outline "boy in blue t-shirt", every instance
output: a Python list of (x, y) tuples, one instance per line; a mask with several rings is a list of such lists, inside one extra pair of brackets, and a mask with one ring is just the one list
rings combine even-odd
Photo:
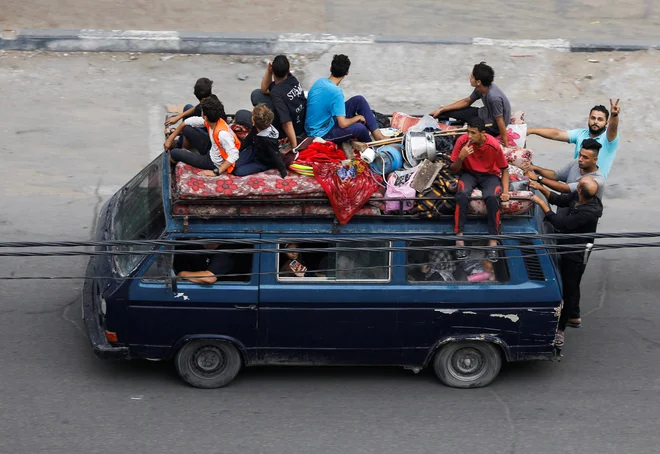
[(551, 128), (529, 128), (527, 134), (530, 135), (535, 134), (548, 139), (566, 142), (575, 144), (574, 158), (577, 159), (582, 148), (582, 143), (585, 139), (590, 138), (594, 139), (601, 144), (598, 160), (599, 169), (607, 180), (607, 178), (615, 158), (619, 142), (618, 130), (620, 109), (619, 104), (619, 98), (615, 102), (610, 98), (610, 105), (611, 115), (605, 107), (601, 105), (597, 105), (591, 109), (588, 121), (588, 128), (579, 129), (575, 129), (567, 131)]
[(365, 98), (361, 96), (354, 96), (344, 103), (344, 93), (338, 86), (348, 73), (351, 62), (345, 54), (334, 55), (330, 68), (331, 74), (329, 78), (322, 78), (316, 81), (308, 93), (305, 126), (306, 134), (310, 137), (319, 137), (337, 142), (347, 141), (353, 137), (362, 142), (370, 142), (372, 134), (374, 140), (381, 140), (386, 139), (380, 131), (374, 114)]

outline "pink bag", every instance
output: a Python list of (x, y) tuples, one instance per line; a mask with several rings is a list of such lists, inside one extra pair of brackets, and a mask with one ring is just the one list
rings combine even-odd
[(389, 176), (387, 189), (385, 194), (385, 198), (411, 199), (402, 203), (394, 200), (385, 202), (385, 208), (384, 213), (397, 212), (401, 207), (401, 203), (403, 206), (403, 210), (408, 211), (414, 207), (414, 200), (416, 197), (416, 190), (411, 187), (410, 185), (416, 173), (415, 171), (411, 173), (407, 181), (399, 186), (394, 186), (398, 176), (394, 171)]

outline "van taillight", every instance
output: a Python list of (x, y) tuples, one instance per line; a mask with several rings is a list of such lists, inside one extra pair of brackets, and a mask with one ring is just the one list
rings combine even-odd
[(105, 332), (106, 338), (108, 341), (109, 342), (117, 343), (118, 342), (118, 338), (116, 333), (115, 332), (111, 332), (107, 330)]

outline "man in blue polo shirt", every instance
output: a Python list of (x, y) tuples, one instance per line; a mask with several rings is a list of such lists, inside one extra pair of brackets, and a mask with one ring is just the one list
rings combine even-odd
[(591, 109), (588, 121), (588, 128), (582, 129), (575, 129), (567, 131), (551, 128), (528, 128), (528, 135), (535, 134), (548, 139), (575, 144), (574, 158), (577, 159), (582, 148), (582, 143), (585, 139), (590, 138), (594, 139), (601, 144), (602, 147), (599, 153), (598, 160), (599, 169), (605, 178), (607, 179), (616, 155), (619, 142), (618, 130), (620, 109), (619, 104), (619, 98), (615, 102), (610, 98), (610, 105), (611, 115), (605, 107), (601, 105), (596, 106)]

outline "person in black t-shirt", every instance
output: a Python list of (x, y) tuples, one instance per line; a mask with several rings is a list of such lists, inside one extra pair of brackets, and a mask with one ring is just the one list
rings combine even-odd
[[(218, 280), (218, 276), (226, 275), (230, 273), (234, 265), (232, 256), (228, 253), (215, 253), (205, 254), (202, 253), (198, 254), (181, 254), (175, 255), (174, 262), (174, 269), (178, 276), (194, 283), (203, 284), (213, 284)], [(219, 245), (217, 244), (204, 245), (204, 249), (217, 249)], [(192, 247), (181, 248), (184, 250), (196, 250), (199, 246), (190, 246)]]
[[(205, 127), (203, 128), (196, 128), (189, 126), (182, 126), (183, 129), (179, 131), (171, 126), (182, 120), (192, 117), (201, 117), (202, 113), (201, 102), (205, 99), (210, 97), (219, 101), (218, 97), (212, 93), (213, 80), (203, 77), (197, 80), (194, 87), (194, 95), (198, 99), (199, 103), (195, 106), (188, 104), (184, 107), (184, 112), (172, 117), (168, 118), (165, 123), (166, 127), (166, 137), (171, 134), (180, 135), (175, 148), (183, 148), (189, 150), (193, 148), (203, 155), (207, 155), (211, 147), (211, 140)], [(223, 112), (221, 116), (223, 120), (227, 121), (227, 115)]]
[(194, 116), (201, 116), (201, 101), (207, 97), (212, 96), (212, 89), (213, 81), (204, 77), (197, 80), (194, 87), (194, 94), (199, 102), (196, 106), (189, 104), (186, 105), (183, 112), (175, 116), (168, 118), (165, 123), (166, 126), (170, 126), (175, 124), (181, 120)]
[(251, 99), (253, 106), (260, 104), (266, 104), (276, 114), (273, 124), (278, 130), (280, 137), (286, 137), (293, 148), (297, 146), (299, 138), (304, 135), (304, 129), (307, 101), (300, 82), (289, 72), (290, 66), (288, 59), (283, 55), (278, 55), (268, 66), (261, 84), (261, 88), (252, 92)]

